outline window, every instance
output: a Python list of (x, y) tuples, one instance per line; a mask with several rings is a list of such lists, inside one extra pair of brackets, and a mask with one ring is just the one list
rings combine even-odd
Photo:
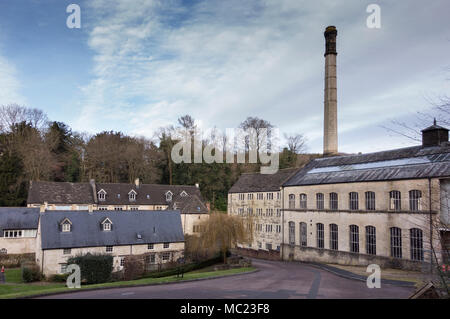
[(270, 224), (266, 224), (266, 232), (271, 233), (272, 231), (272, 225)]
[(266, 243), (266, 249), (268, 250), (272, 250), (272, 244), (270, 243)]
[(267, 193), (266, 196), (267, 200), (273, 200), (273, 193)]
[(329, 202), (330, 210), (338, 210), (338, 194), (333, 192), (329, 194), (330, 197)]
[(113, 246), (106, 246), (106, 252), (113, 252)]
[(125, 262), (125, 258), (123, 257), (121, 257), (120, 260), (120, 267), (124, 267)]
[(301, 246), (306, 247), (307, 245), (307, 224), (305, 222), (301, 222), (299, 226), (300, 230), (300, 244)]
[(281, 225), (276, 225), (276, 231), (277, 233), (281, 233)]
[(163, 248), (169, 248), (170, 244), (171, 243), (164, 243), (163, 246)]
[(18, 238), (23, 237), (23, 234), (22, 230), (8, 230), (4, 231), (4, 237), (7, 238)]
[(154, 244), (148, 244), (147, 249), (151, 250), (154, 249)]
[(111, 231), (112, 227), (112, 223), (107, 217), (102, 223), (103, 231)]
[(414, 229), (410, 229), (410, 239), (411, 259), (413, 260), (422, 261), (424, 260), (423, 249), (423, 234), (421, 229), (413, 228)]
[(262, 243), (261, 242), (257, 242), (258, 248), (261, 249), (262, 247)]
[(290, 194), (289, 197), (289, 207), (290, 209), (294, 209), (295, 207), (295, 196), (294, 194)]
[(123, 209), (123, 207), (114, 207), (114, 210), (118, 211), (122, 211)]
[(188, 196), (187, 192), (183, 190), (180, 194), (182, 198), (183, 197), (187, 197)]
[(291, 221), (288, 225), (289, 225), (289, 244), (291, 245), (295, 245), (295, 223)]
[(171, 253), (169, 252), (166, 252), (162, 253), (162, 259), (163, 261), (167, 261), (170, 260)]
[(249, 193), (247, 197), (248, 200), (253, 200), (253, 194)]
[(133, 190), (128, 193), (129, 197), (129, 201), (135, 201), (136, 199), (136, 197), (137, 193)]
[(154, 252), (153, 254), (147, 255), (145, 261), (146, 259), (146, 263), (149, 264), (153, 264), (157, 261), (156, 260)]
[(67, 264), (60, 264), (60, 272), (63, 274), (67, 273)]
[(338, 225), (334, 224), (330, 224), (330, 249), (333, 250), (338, 250)]
[(102, 207), (98, 207), (98, 210), (101, 211), (106, 211), (108, 208), (104, 206)]
[(277, 192), (277, 200), (280, 200), (281, 198), (281, 193), (279, 192)]
[(165, 195), (166, 195), (166, 201), (170, 202), (171, 200), (172, 202), (172, 197), (173, 193), (171, 191), (167, 191)]
[(300, 209), (306, 209), (307, 207), (307, 195), (305, 194), (301, 194), (299, 195), (300, 199)]
[(316, 208), (320, 210), (323, 210), (324, 208), (324, 194), (322, 193), (317, 193), (316, 196)]
[(70, 232), (71, 230), (71, 223), (69, 219), (65, 219), (62, 224), (62, 232)]
[(264, 197), (263, 193), (257, 193), (257, 200), (263, 200), (264, 198)]
[(422, 194), (420, 190), (413, 190), (409, 191), (409, 202), (410, 210), (413, 211), (418, 211), (422, 209), (421, 204)]
[(373, 226), (367, 226), (365, 227), (366, 231), (366, 253), (370, 255), (376, 255), (376, 228)]
[(71, 254), (71, 249), (69, 248), (65, 248), (67, 249), (63, 249), (63, 254), (66, 255)]
[(360, 252), (359, 251), (359, 227), (356, 225), (350, 225), (350, 251), (356, 253)]
[(316, 225), (317, 243), (317, 248), (324, 248), (324, 225), (321, 223), (317, 223)]
[(398, 191), (394, 190), (389, 193), (390, 199), (390, 210), (394, 210), (398, 211), (401, 210), (401, 193)]
[(281, 215), (281, 209), (276, 209), (276, 217), (280, 217)]
[(239, 200), (244, 200), (245, 199), (245, 195), (243, 194), (239, 194)]
[(402, 246), (401, 229), (396, 227), (392, 227), (391, 229), (390, 227), (390, 232), (391, 242), (390, 240), (391, 246), (391, 257), (398, 258), (402, 258)]
[(366, 210), (375, 210), (375, 192), (370, 191), (366, 191), (368, 192), (365, 192), (365, 202)]
[(138, 209), (138, 207), (134, 206), (130, 207), (130, 210), (133, 211), (137, 211)]
[(349, 209), (352, 210), (357, 210), (359, 209), (359, 205), (358, 194), (357, 192), (350, 192), (349, 195)]
[(106, 199), (106, 190), (105, 192), (102, 188), (98, 193), (98, 197), (99, 201), (105, 201)]

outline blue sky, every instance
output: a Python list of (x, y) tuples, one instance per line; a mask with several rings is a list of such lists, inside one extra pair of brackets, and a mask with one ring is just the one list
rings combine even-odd
[[(430, 110), (428, 99), (449, 93), (450, 39), (449, 1), (437, 0), (427, 3), (418, 0), (404, 1), (312, 1), (287, 0), (267, 1), (212, 0), (200, 1), (50, 0), (46, 1), (2, 0), (0, 4), (0, 104), (17, 103), (44, 110), (52, 120), (67, 122), (74, 130), (93, 133), (105, 130), (114, 130), (151, 137), (157, 127), (176, 123), (176, 117), (190, 113), (202, 128), (218, 127), (222, 129), (235, 127), (248, 116), (257, 116), (268, 120), (280, 128), (280, 132), (306, 134), (310, 152), (322, 151), (324, 47), (323, 30), (328, 25), (336, 25), (338, 29), (338, 82), (339, 150), (345, 152), (367, 152), (412, 145), (412, 141), (391, 134), (381, 127), (394, 119), (412, 120), (416, 112)], [(375, 2), (381, 6), (381, 29), (369, 29), (366, 25), (366, 6)], [(76, 2), (81, 8), (81, 29), (66, 28), (66, 6)]]

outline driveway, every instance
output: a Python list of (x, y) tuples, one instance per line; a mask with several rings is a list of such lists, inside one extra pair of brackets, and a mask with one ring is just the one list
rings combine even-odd
[(344, 278), (333, 274), (325, 270), (319, 269), (305, 264), (273, 261), (253, 260), (253, 265), (261, 271), (253, 273), (215, 279), (171, 284), (128, 288), (119, 288), (90, 291), (83, 291), (66, 294), (47, 296), (41, 298), (62, 298), (66, 299), (81, 298), (91, 298), (100, 299), (105, 298), (122, 299), (129, 298), (196, 299), (206, 299), (229, 298), (235, 299), (244, 298), (258, 299), (262, 298), (281, 299), (306, 298), (310, 299), (321, 298), (406, 298), (413, 293), (414, 288), (382, 284), (381, 288), (368, 289), (365, 282)]

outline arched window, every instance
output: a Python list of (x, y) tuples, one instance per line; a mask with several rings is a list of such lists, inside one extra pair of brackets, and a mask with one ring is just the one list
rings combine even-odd
[(366, 206), (366, 210), (375, 210), (375, 192), (370, 191), (366, 191), (368, 192), (365, 192), (365, 198)]
[(305, 194), (301, 194), (299, 195), (300, 199), (300, 209), (306, 209), (307, 207), (307, 195)]
[(322, 193), (317, 193), (316, 196), (316, 208), (320, 210), (323, 210), (324, 208), (324, 194)]
[(422, 199), (422, 192), (419, 190), (412, 190), (410, 191), (409, 192), (409, 202), (410, 210), (413, 211), (418, 211), (422, 209), (421, 205)]
[(390, 200), (390, 210), (394, 210), (397, 211), (401, 210), (401, 195), (400, 191), (394, 190), (392, 192), (391, 190), (389, 194)]
[(349, 209), (352, 210), (357, 210), (359, 209), (359, 205), (358, 194), (357, 192), (350, 192), (349, 195)]
[(366, 226), (366, 253), (372, 255), (376, 255), (376, 228), (373, 226)]
[(338, 194), (333, 192), (329, 194), (330, 197), (329, 202), (330, 200), (329, 205), (331, 210), (338, 210)]
[(396, 227), (392, 227), (391, 229), (390, 227), (390, 233), (391, 241), (390, 239), (391, 249), (391, 257), (398, 258), (402, 258), (402, 238), (401, 229)]
[(334, 224), (331, 224), (329, 225), (330, 229), (330, 249), (333, 250), (338, 250), (338, 225)]
[(412, 228), (411, 230), (410, 228), (410, 239), (411, 259), (413, 260), (422, 261), (424, 260), (423, 249), (423, 233), (421, 229), (416, 228)]
[(291, 221), (291, 222), (288, 223), (289, 227), (289, 244), (291, 245), (295, 245), (295, 223)]
[(350, 225), (350, 251), (356, 253), (360, 252), (359, 251), (359, 227), (356, 225)]
[(304, 222), (300, 222), (299, 227), (300, 225), (300, 245), (304, 247), (308, 246), (307, 245), (307, 224)]
[(289, 207), (290, 209), (294, 209), (295, 207), (295, 194), (289, 194)]
[(324, 248), (324, 225), (321, 223), (317, 223), (316, 226), (316, 230), (317, 244), (317, 248)]

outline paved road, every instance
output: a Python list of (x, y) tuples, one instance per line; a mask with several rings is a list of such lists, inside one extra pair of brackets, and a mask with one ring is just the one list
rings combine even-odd
[(305, 298), (407, 298), (414, 290), (413, 288), (396, 286), (384, 284), (378, 289), (368, 289), (365, 282), (348, 279), (337, 276), (327, 271), (303, 264), (270, 261), (254, 260), (252, 264), (261, 270), (257, 272), (235, 276), (201, 281), (130, 288), (119, 288), (91, 291), (87, 291), (49, 296), (42, 298), (63, 298), (67, 299), (78, 298), (93, 298), (97, 299), (108, 298), (117, 298), (121, 299), (130, 298), (161, 298), (182, 299), (186, 298), (193, 299), (202, 298), (206, 299), (227, 298), (250, 298), (254, 299), (265, 298), (276, 299)]

